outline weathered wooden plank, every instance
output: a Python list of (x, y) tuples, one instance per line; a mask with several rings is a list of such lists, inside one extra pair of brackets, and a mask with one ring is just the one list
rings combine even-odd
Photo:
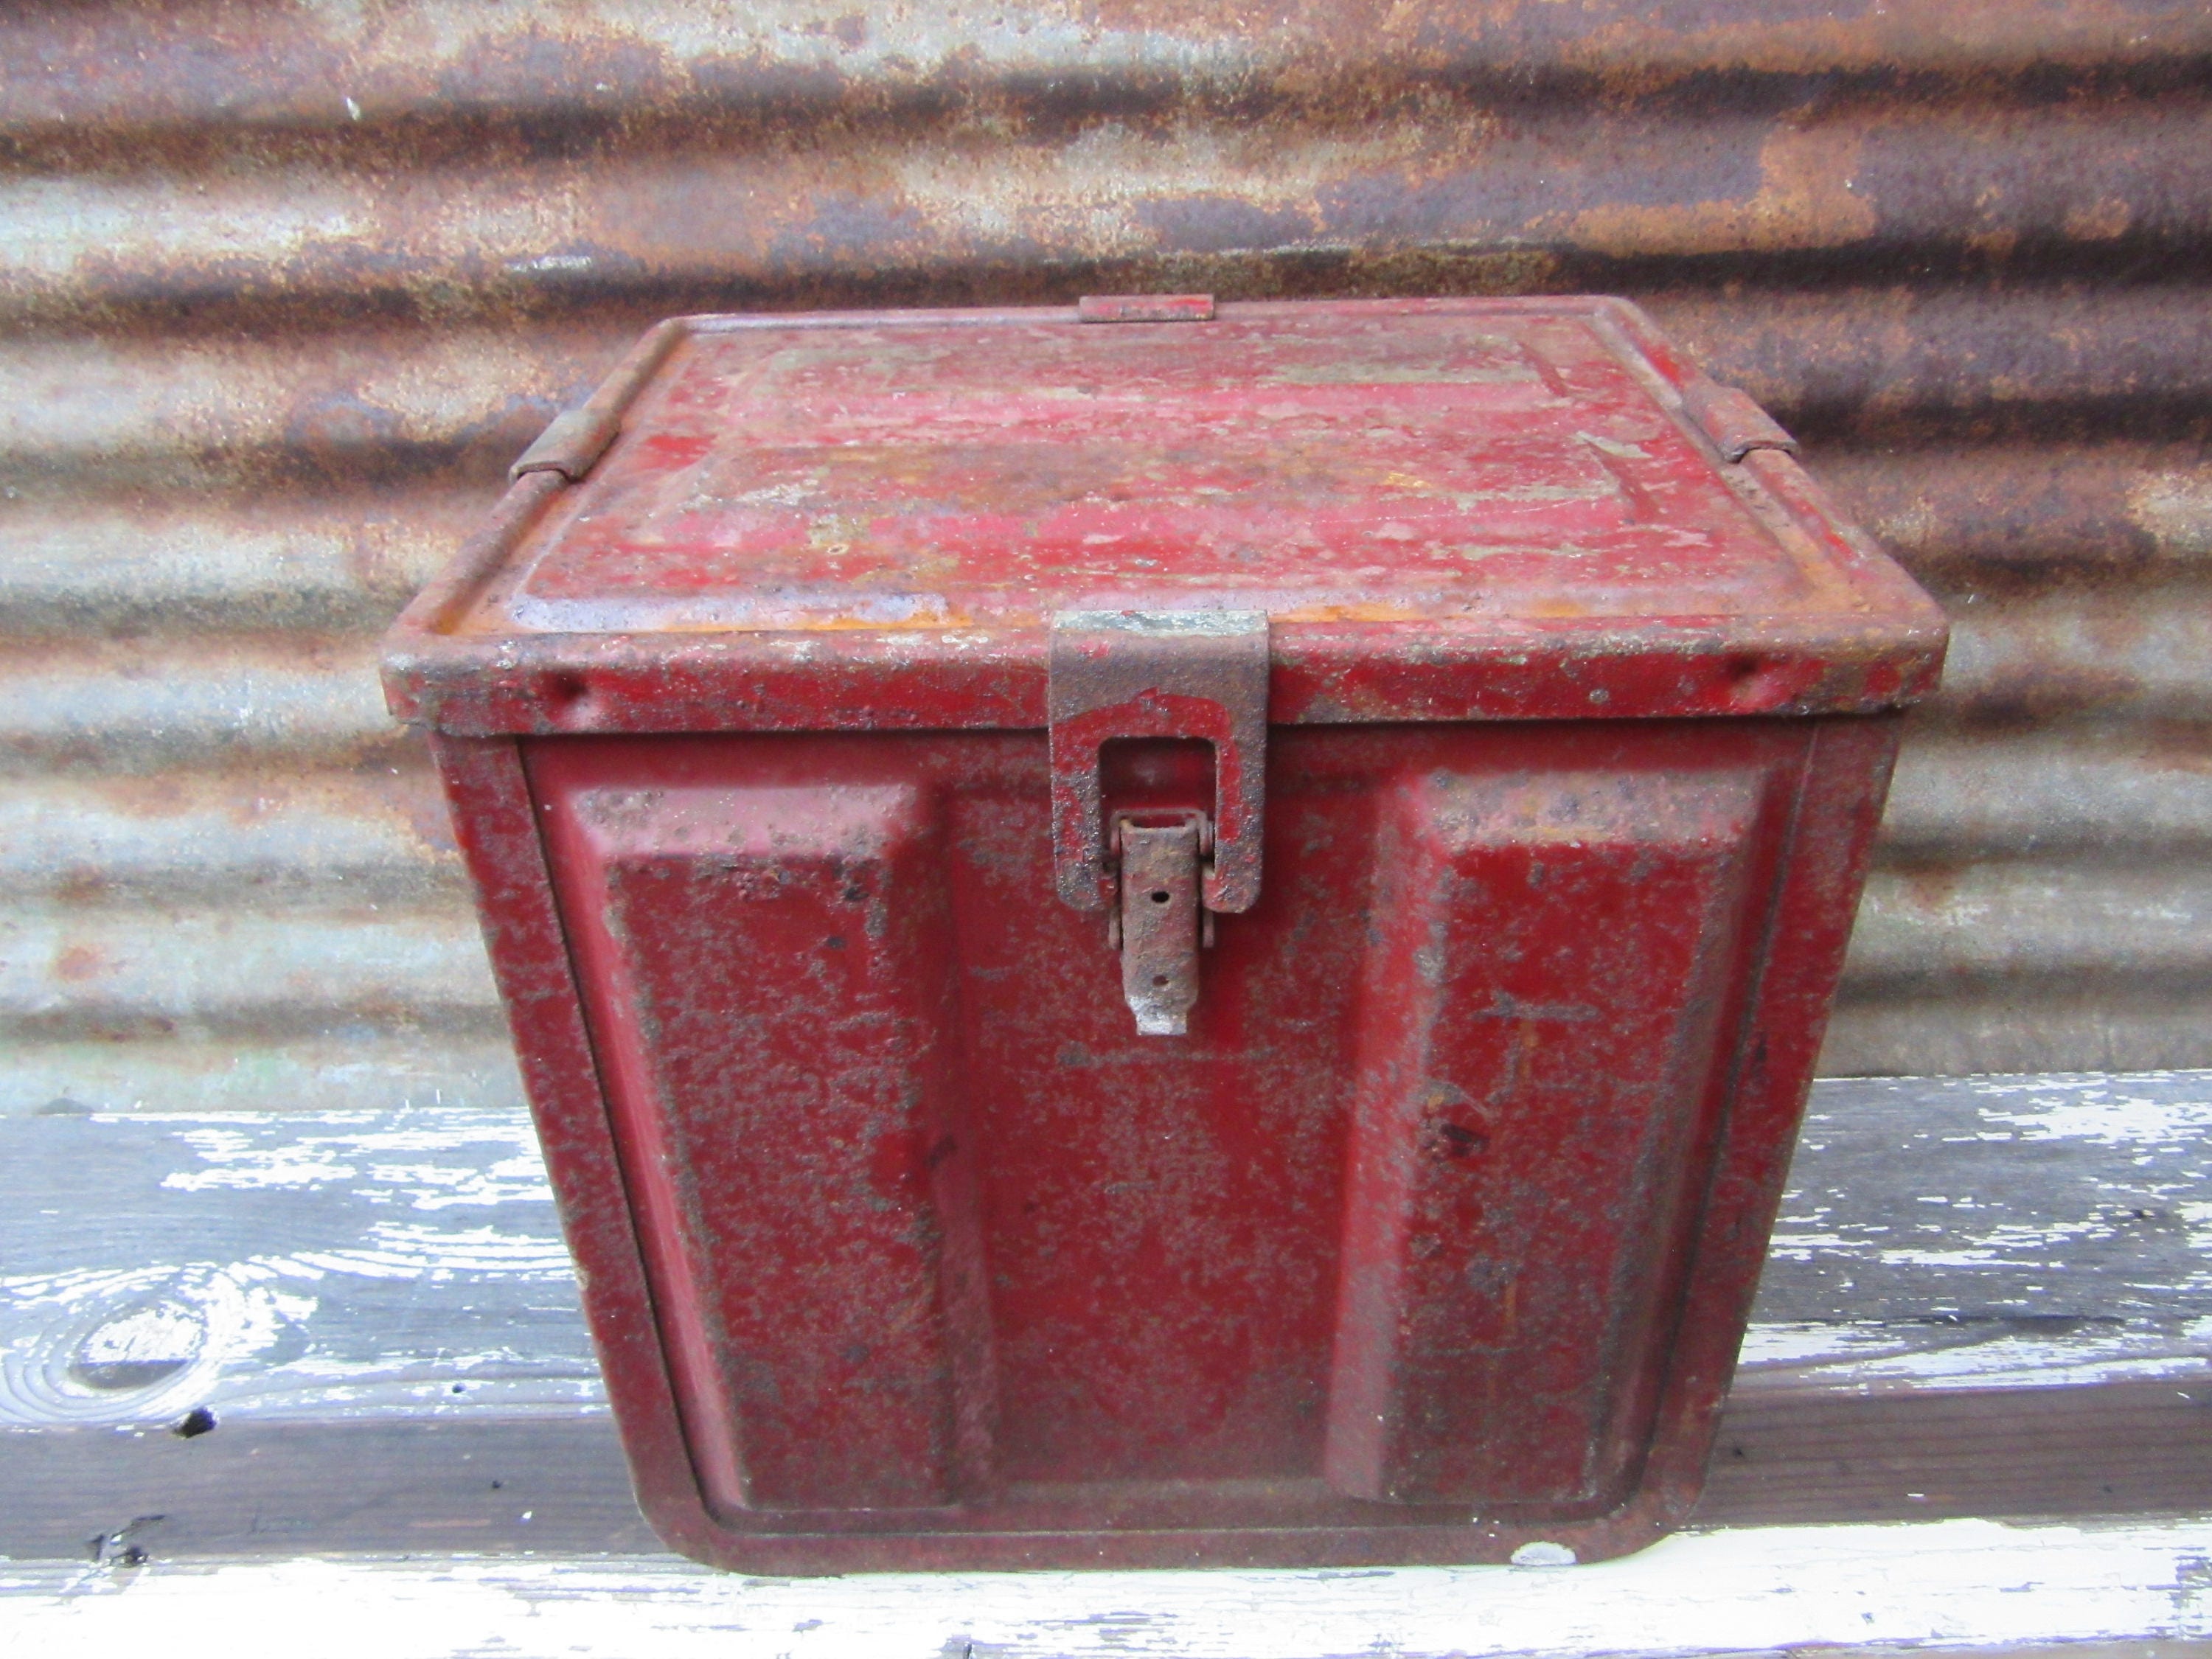
[(1198, 1659), (1305, 1659), (1383, 1653), (1414, 1659), (1638, 1654), (1776, 1658), (1814, 1648), (1841, 1659), (1881, 1654), (1975, 1651), (1985, 1659), (2197, 1659), (2212, 1633), (2211, 1522), (2014, 1528), (1977, 1520), (1932, 1523), (1738, 1530), (1680, 1535), (1621, 1561), (1572, 1568), (1499, 1567), (1347, 1572), (1205, 1572), (871, 1575), (837, 1580), (767, 1580), (710, 1573), (667, 1558), (287, 1559), (98, 1569), (58, 1564), (0, 1565), (0, 1606), (22, 1652), (157, 1654), (210, 1632), (230, 1654), (313, 1654), (332, 1659), (441, 1659), (489, 1654), (590, 1659), (1073, 1659), (1150, 1654)]
[(2142, 1075), (1834, 1079), (1815, 1085), (1757, 1309), (1761, 1322), (2006, 1317), (2109, 1319), (2212, 1316), (2212, 1073)]
[(91, 1428), (0, 1431), (0, 1557), (91, 1559), (131, 1548), (156, 1560), (225, 1555), (389, 1551), (662, 1553), (635, 1506), (610, 1417), (459, 1415), (412, 1419), (386, 1413), (332, 1420), (239, 1419), (189, 1441), (166, 1431)]
[(1745, 1375), (1784, 1374), (1799, 1383), (1838, 1388), (2072, 1386), (2128, 1378), (2204, 1376), (2212, 1364), (2212, 1073), (2184, 1072), (2131, 1075), (1834, 1079), (1816, 1084), (1741, 1360)]
[(527, 1116), (515, 1113), (426, 1107), (264, 1115), (242, 1113), (88, 1113), (61, 1108), (0, 1119), (0, 1422), (161, 1422), (198, 1405), (217, 1412), (325, 1417), (357, 1413), (599, 1408), (603, 1400), (568, 1263)]
[(1725, 1406), (1705, 1496), (1696, 1514), (1698, 1525), (1747, 1526), (1939, 1516), (2075, 1516), (2186, 1512), (2212, 1506), (2212, 1380), (2108, 1382), (2081, 1386), (1955, 1389), (1931, 1388), (1856, 1391), (1748, 1375), (1739, 1379)]
[[(281, 1115), (74, 1110), (0, 1117), (0, 1554), (82, 1554), (95, 1537), (112, 1548), (162, 1558), (263, 1549), (644, 1550), (527, 1124), (514, 1114), (426, 1107)], [(1818, 1091), (1701, 1521), (1734, 1525), (1917, 1515), (2067, 1515), (2179, 1510), (2212, 1492), (2212, 1315), (2203, 1255), (2212, 1075), (1824, 1083)], [(218, 1431), (185, 1439), (167, 1431), (194, 1408), (210, 1408)], [(136, 1516), (167, 1518), (112, 1545)]]
[[(84, 1110), (67, 1103), (0, 1117), (0, 1423), (162, 1423), (199, 1406), (231, 1419), (599, 1409), (601, 1391), (530, 1128), (520, 1113), (431, 1106), (284, 1114)], [(2016, 1387), (2212, 1372), (2212, 1073), (2118, 1077), (1831, 1081), (1819, 1085), (1745, 1357), (1747, 1373), (1824, 1387)]]
[[(91, 1427), (0, 1431), (0, 1557), (85, 1559), (131, 1549), (159, 1560), (265, 1553), (653, 1551), (655, 1542), (637, 1515), (609, 1419), (466, 1414), (413, 1419), (380, 1413), (327, 1421), (240, 1418), (188, 1440), (167, 1431)], [(2123, 1382), (2070, 1389), (1855, 1393), (1753, 1381), (1730, 1397), (1698, 1525), (1729, 1527), (1966, 1516), (2063, 1517), (2182, 1512), (2212, 1504), (2212, 1383)]]

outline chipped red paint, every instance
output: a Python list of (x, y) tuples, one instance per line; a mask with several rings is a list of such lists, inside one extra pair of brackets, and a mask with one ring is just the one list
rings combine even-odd
[[(688, 320), (656, 334), (617, 384), (546, 441), (473, 550), (395, 629), (387, 670), (396, 708), (433, 722), (644, 1507), (676, 1547), (751, 1570), (1496, 1560), (1538, 1540), (1595, 1558), (1649, 1542), (1693, 1504), (1838, 970), (1905, 706), (1933, 686), (1945, 635), (1931, 604), (1826, 505), (1755, 406), (1705, 381), (1618, 301), (1225, 305), (1212, 320), (1087, 325), (1056, 311)], [(1055, 878), (1054, 753), (1084, 758), (1079, 811), (1258, 835), (1262, 856), (1218, 887), (1187, 1031), (1140, 1036), (1103, 918)]]
[[(1046, 620), (1058, 610), (1213, 606), (1267, 611), (1275, 629), (1274, 718), (1301, 722), (1875, 711), (1917, 700), (1932, 686), (1945, 630), (1939, 614), (1884, 556), (1841, 523), (1786, 453), (1742, 442), (1740, 412), (1621, 301), (1459, 300), (1225, 306), (1209, 324), (1082, 326), (1064, 309), (691, 319), (632, 354), (660, 371), (611, 382), (636, 398), (625, 413), (599, 395), (574, 429), (631, 423), (576, 489), (564, 493), (521, 472), (473, 578), (439, 586), (402, 617), (389, 661), (395, 712), (453, 732), (496, 732), (1042, 726)], [(1745, 464), (1722, 475), (1713, 465), (1724, 441)]]

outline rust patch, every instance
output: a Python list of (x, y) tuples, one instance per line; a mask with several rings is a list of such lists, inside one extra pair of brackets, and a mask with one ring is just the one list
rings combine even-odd
[(98, 976), (108, 965), (105, 953), (94, 947), (71, 945), (64, 948), (56, 957), (54, 971), (58, 979), (70, 983), (80, 983)]
[[(1863, 132), (1817, 123), (1805, 127), (1784, 127), (1759, 141), (1755, 180), (1748, 191), (1718, 189), (1683, 199), (1611, 204), (1588, 209), (1572, 216), (1568, 233), (1576, 245), (1613, 254), (1759, 252), (1846, 245), (1873, 235), (1879, 218), (1874, 203), (1854, 191), (1853, 173)], [(1724, 129), (1713, 135), (1724, 154), (1702, 159), (1713, 185), (1725, 185), (1740, 169), (1726, 147), (1755, 132), (1734, 133)]]

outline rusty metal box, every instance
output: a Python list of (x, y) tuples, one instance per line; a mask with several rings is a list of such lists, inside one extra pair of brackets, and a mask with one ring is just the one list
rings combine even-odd
[(1628, 304), (1589, 299), (1243, 304), (1169, 295), (1038, 309), (692, 318), (665, 323), (525, 456), (488, 526), (395, 629), (386, 668), (393, 708), (431, 727), (643, 1508), (671, 1545), (709, 1561), (771, 1572), (919, 1566), (1461, 1562), (1631, 1549), (1680, 1521), (1696, 1498), (1842, 957), (1905, 707), (1932, 687), (1946, 637), (1932, 604), (1824, 501), (1757, 406), (1703, 377)]

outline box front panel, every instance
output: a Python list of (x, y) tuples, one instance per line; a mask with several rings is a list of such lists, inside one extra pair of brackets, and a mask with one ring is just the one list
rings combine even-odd
[(576, 931), (597, 1042), (625, 1111), (619, 1121), (694, 1457), (718, 1495), (751, 1508), (903, 1508), (951, 1502), (959, 1488), (958, 1372), (982, 1352), (961, 1316), (975, 1302), (973, 1236), (947, 1236), (945, 1213), (972, 1218), (973, 1206), (936, 1175), (957, 1139), (947, 1052), (949, 933), (945, 870), (934, 805), (909, 783), (854, 788), (733, 785), (585, 790), (554, 827), (592, 926)]
[(1631, 1492), (1658, 1402), (1696, 1222), (1808, 735), (1803, 726), (1714, 722), (1665, 726), (1284, 729), (1270, 757), (1266, 891), (1253, 912), (1221, 919), (1188, 1036), (1138, 1036), (1099, 921), (1054, 896), (1043, 734), (539, 740), (528, 761), (692, 1455), (710, 1504), (733, 1525), (837, 1529), (1425, 1524), (1487, 1512), (1589, 1516)]
[(1326, 1462), (1330, 1480), (1355, 1496), (1422, 1501), (1618, 1504), (1640, 1447), (1638, 1382), (1692, 1169), (1689, 1154), (1711, 1076), (1717, 1026), (1738, 969), (1763, 777), (1742, 770), (1431, 773), (1398, 782), (1386, 796), (1376, 853), (1382, 872), (1359, 1053)]

